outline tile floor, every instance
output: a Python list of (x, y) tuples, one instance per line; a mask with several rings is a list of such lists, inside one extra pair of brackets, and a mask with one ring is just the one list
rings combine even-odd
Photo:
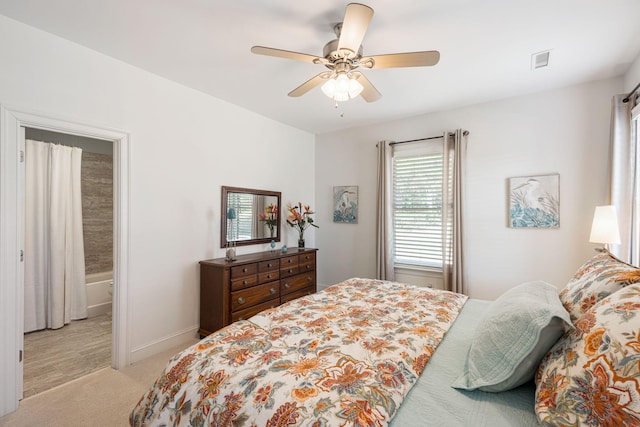
[(64, 327), (57, 330), (48, 330), (36, 331), (24, 335), (24, 398), (28, 397), (78, 378), (111, 365), (112, 329), (112, 315), (108, 313), (84, 320), (74, 321)]

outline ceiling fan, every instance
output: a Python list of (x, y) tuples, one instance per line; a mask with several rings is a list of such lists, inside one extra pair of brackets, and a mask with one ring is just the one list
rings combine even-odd
[(321, 72), (293, 90), (288, 95), (292, 97), (300, 97), (323, 82), (322, 90), (325, 94), (336, 101), (345, 101), (361, 95), (368, 102), (374, 102), (383, 96), (357, 68), (375, 69), (424, 66), (432, 66), (438, 63), (440, 55), (438, 51), (426, 51), (378, 55), (363, 57), (362, 41), (374, 13), (373, 9), (365, 5), (357, 3), (351, 3), (347, 5), (343, 21), (333, 28), (338, 38), (327, 43), (323, 50), (323, 57), (302, 53), (260, 46), (252, 46), (251, 52), (258, 54), (302, 61), (325, 66), (331, 71)]

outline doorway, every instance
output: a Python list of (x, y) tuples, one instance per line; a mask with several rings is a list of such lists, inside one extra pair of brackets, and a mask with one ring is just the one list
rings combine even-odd
[(129, 194), (129, 134), (123, 131), (92, 125), (0, 105), (0, 220), (0, 301), (0, 351), (0, 376), (3, 380), (0, 384), (0, 416), (15, 411), (22, 396), (23, 367), (24, 275), (23, 265), (24, 249), (24, 128), (33, 128), (109, 141), (113, 142), (113, 268), (113, 310), (112, 367), (118, 369), (128, 366), (130, 354), (128, 323)]
[[(25, 128), (25, 167), (26, 171), (25, 186), (26, 209), (25, 214), (24, 348), (23, 399), (81, 377), (111, 365), (113, 273), (113, 142), (33, 128)], [(51, 214), (49, 207), (64, 205), (66, 197), (78, 204), (74, 210), (68, 210), (67, 226), (79, 233), (75, 239), (65, 239), (50, 228), (60, 221), (60, 213)], [(48, 182), (52, 178), (61, 186), (60, 175), (66, 176), (73, 191), (54, 190)], [(70, 311), (64, 316), (65, 308), (52, 297), (58, 289), (66, 289), (72, 300), (65, 298), (64, 306)], [(65, 280), (54, 273), (51, 264), (53, 259), (66, 265)], [(53, 249), (61, 244), (68, 247), (66, 264)], [(65, 161), (65, 157), (75, 159), (75, 168)]]

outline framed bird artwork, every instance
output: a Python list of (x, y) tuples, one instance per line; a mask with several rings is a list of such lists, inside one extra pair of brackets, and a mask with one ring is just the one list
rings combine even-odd
[(333, 188), (333, 206), (334, 210), (333, 217), (335, 223), (349, 223), (354, 224), (358, 222), (358, 186), (337, 186)]
[(508, 178), (508, 185), (509, 208), (508, 219), (509, 227), (516, 228), (559, 228), (559, 215), (560, 211), (559, 196), (559, 174), (540, 175)]

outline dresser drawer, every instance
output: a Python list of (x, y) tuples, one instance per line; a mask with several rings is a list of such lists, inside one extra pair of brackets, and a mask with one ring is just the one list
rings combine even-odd
[(234, 312), (231, 315), (231, 321), (234, 322), (240, 320), (245, 320), (264, 310), (277, 307), (280, 303), (279, 299), (275, 299), (254, 306), (246, 309)]
[(258, 266), (257, 262), (252, 264), (248, 264), (237, 266), (231, 268), (231, 280), (236, 279), (248, 276), (257, 274)]
[(311, 253), (307, 253), (299, 255), (299, 264), (311, 263), (315, 265), (316, 257), (316, 256), (315, 252), (309, 252)]
[(306, 263), (304, 264), (300, 264), (298, 268), (298, 272), (301, 274), (307, 272), (311, 272), (315, 271), (315, 263)]
[(262, 284), (263, 283), (271, 282), (279, 279), (280, 275), (279, 269), (274, 271), (270, 271), (261, 273), (258, 274), (258, 283)]
[(280, 294), (279, 289), (279, 283), (277, 281), (256, 286), (238, 291), (231, 292), (231, 311), (243, 310), (252, 306), (275, 298), (279, 298)]
[(283, 278), (295, 275), (299, 272), (297, 264), (294, 266), (289, 266), (285, 268), (281, 268), (280, 273), (280, 277)]
[(315, 293), (315, 286), (311, 286), (304, 288), (294, 292), (281, 296), (281, 300), (280, 301), (282, 305), (286, 302), (305, 296)]
[(280, 260), (280, 268), (283, 269), (290, 267), (294, 267), (298, 265), (298, 255), (292, 255), (294, 256), (285, 257)]
[(234, 291), (244, 289), (258, 284), (258, 276), (253, 275), (251, 276), (247, 276), (239, 279), (231, 280), (231, 290)]
[(264, 261), (259, 263), (258, 266), (258, 270), (260, 273), (265, 272), (272, 271), (276, 270), (275, 271), (279, 270), (280, 266), (279, 260), (272, 260), (268, 261)]
[(315, 280), (313, 274), (302, 274), (288, 278), (280, 280), (280, 291), (281, 295), (288, 294), (302, 289), (309, 286), (315, 286)]

